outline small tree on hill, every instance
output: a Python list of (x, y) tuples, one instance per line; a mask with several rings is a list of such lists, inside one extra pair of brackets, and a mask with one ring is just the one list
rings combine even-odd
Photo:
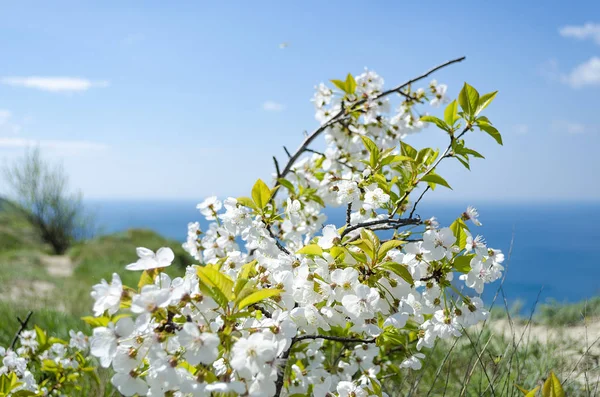
[(91, 230), (91, 218), (86, 215), (82, 201), (82, 194), (78, 191), (72, 192), (69, 188), (68, 177), (60, 164), (52, 164), (42, 158), (39, 148), (35, 148), (27, 151), (24, 156), (8, 166), (4, 169), (5, 179), (12, 191), (14, 200), (18, 205), (19, 211), (35, 226), (44, 242), (48, 243), (56, 254), (63, 254), (73, 242), (89, 235)]

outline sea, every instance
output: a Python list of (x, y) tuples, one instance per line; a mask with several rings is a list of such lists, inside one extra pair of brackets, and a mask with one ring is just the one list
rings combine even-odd
[[(579, 302), (600, 295), (600, 202), (578, 202), (512, 203), (484, 202), (477, 205), (483, 225), (479, 227), (471, 227), (472, 233), (483, 235), (489, 247), (500, 249), (505, 253), (506, 276), (495, 305), (504, 305), (504, 296), (510, 306), (519, 306), (521, 311), (544, 302)], [(196, 208), (196, 201), (88, 201), (88, 206), (96, 217), (100, 233), (112, 233), (134, 228), (150, 228), (166, 237), (183, 242), (186, 237), (188, 222), (201, 221), (201, 217)], [(423, 220), (435, 215), (441, 225), (448, 225), (465, 210), (466, 205), (459, 203), (422, 202), (417, 211)], [(490, 304), (499, 290), (500, 282), (489, 285), (484, 293), (484, 300)], [(334, 210), (328, 214), (328, 222), (338, 225), (344, 224), (344, 212)]]

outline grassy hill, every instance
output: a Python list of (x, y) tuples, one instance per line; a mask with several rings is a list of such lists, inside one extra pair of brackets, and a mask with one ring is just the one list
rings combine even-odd
[(18, 326), (16, 316), (25, 316), (29, 310), (34, 311), (31, 323), (53, 330), (59, 337), (66, 337), (70, 328), (86, 328), (80, 317), (91, 314), (92, 302), (90, 295), (91, 287), (102, 279), (110, 280), (113, 273), (118, 272), (125, 284), (135, 286), (141, 273), (124, 271), (124, 267), (137, 259), (135, 248), (142, 246), (154, 250), (164, 246), (172, 248), (175, 253), (175, 261), (167, 272), (174, 276), (183, 274), (185, 267), (192, 264), (192, 259), (181, 247), (180, 242), (164, 238), (154, 231), (142, 229), (132, 229), (124, 232), (101, 236), (77, 243), (63, 256), (50, 255), (50, 249), (41, 241), (33, 227), (19, 215), (14, 205), (4, 199), (0, 199), (0, 315), (3, 321), (0, 327), (0, 345), (7, 346)]

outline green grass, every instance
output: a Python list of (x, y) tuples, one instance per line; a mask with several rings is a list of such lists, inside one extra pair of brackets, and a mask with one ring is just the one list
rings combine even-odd
[(540, 305), (536, 314), (535, 320), (540, 323), (547, 324), (551, 324), (556, 326), (563, 325), (573, 325), (581, 322), (584, 317), (589, 318), (600, 318), (600, 297), (594, 297), (589, 300), (572, 304), (560, 304), (554, 301), (553, 301)]

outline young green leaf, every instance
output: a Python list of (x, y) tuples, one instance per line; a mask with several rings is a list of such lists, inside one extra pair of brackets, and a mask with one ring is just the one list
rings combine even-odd
[(333, 79), (335, 80), (331, 80), (331, 81), (336, 87), (345, 92), (347, 91), (346, 84), (344, 81)]
[(543, 386), (542, 391), (542, 397), (564, 397), (565, 394), (560, 381), (556, 376), (552, 370), (548, 377)]
[(457, 101), (453, 100), (446, 108), (444, 112), (444, 119), (445, 123), (449, 126), (453, 126), (455, 123), (459, 118), (458, 113), (457, 115), (458, 108)]
[(367, 150), (371, 153), (375, 152), (379, 154), (380, 151), (376, 144), (369, 138), (363, 135), (361, 135), (361, 138), (364, 145)]
[(346, 90), (345, 91), (349, 94), (354, 94), (357, 85), (355, 80), (353, 76), (349, 73), (347, 76), (345, 83)]
[(310, 244), (303, 247), (295, 253), (299, 254), (312, 255), (317, 255), (319, 256), (323, 254), (323, 250), (322, 249), (319, 245), (315, 244)]
[(252, 198), (258, 209), (264, 209), (270, 200), (272, 193), (271, 189), (259, 178), (254, 185), (252, 189)]
[(251, 293), (245, 296), (244, 298), (237, 302), (237, 307), (241, 310), (248, 306), (259, 302), (265, 299), (279, 295), (283, 291), (279, 289), (263, 289)]
[(295, 193), (295, 188), (293, 184), (289, 181), (288, 180), (283, 178), (279, 178), (278, 181), (280, 184), (290, 191), (291, 194)]
[(466, 229), (468, 232), (468, 227), (461, 218), (456, 219), (450, 226), (450, 228), (456, 238), (458, 246), (461, 250), (465, 248), (466, 244), (467, 234), (465, 231)]
[(495, 139), (498, 144), (503, 145), (503, 143), (501, 135), (496, 128), (489, 124), (485, 123), (478, 123), (477, 126), (482, 130), (489, 134), (491, 137)]
[(426, 182), (441, 185), (450, 189), (452, 189), (445, 179), (440, 176), (436, 174), (431, 173), (422, 177), (420, 180), (424, 182)]
[(434, 116), (429, 115), (425, 115), (420, 118), (421, 121), (433, 123), (439, 128), (445, 131), (451, 131), (451, 129), (449, 125), (448, 125), (442, 120)]
[(254, 210), (258, 210), (258, 209), (254, 202), (251, 198), (247, 197), (240, 197), (236, 199), (238, 203), (246, 207), (250, 208)]
[(379, 249), (378, 253), (378, 257), (381, 258), (385, 257), (386, 254), (391, 250), (401, 246), (402, 245), (406, 243), (404, 241), (396, 240), (389, 240), (385, 242), (384, 242)]
[(493, 91), (495, 92), (487, 93), (480, 97), (475, 114), (476, 115), (478, 114), (490, 104), (494, 99), (498, 92), (499, 91)]
[(215, 288), (220, 292), (230, 301), (234, 299), (233, 289), (234, 283), (232, 279), (228, 276), (220, 272), (218, 268), (214, 266), (207, 265), (203, 267), (198, 266), (196, 269), (196, 272), (199, 278), (200, 282), (211, 288)]
[(475, 255), (471, 254), (472, 255), (464, 255), (456, 257), (453, 262), (454, 268), (459, 272), (463, 273), (467, 273), (471, 271), (471, 267), (470, 264)]
[(398, 263), (392, 262), (384, 262), (380, 267), (387, 270), (391, 271), (399, 276), (412, 286), (414, 284), (414, 280), (412, 276), (406, 267)]
[(479, 102), (479, 93), (473, 87), (466, 83), (465, 82), (463, 87), (459, 94), (458, 100), (460, 106), (465, 114), (466, 115), (472, 117), (474, 116)]

